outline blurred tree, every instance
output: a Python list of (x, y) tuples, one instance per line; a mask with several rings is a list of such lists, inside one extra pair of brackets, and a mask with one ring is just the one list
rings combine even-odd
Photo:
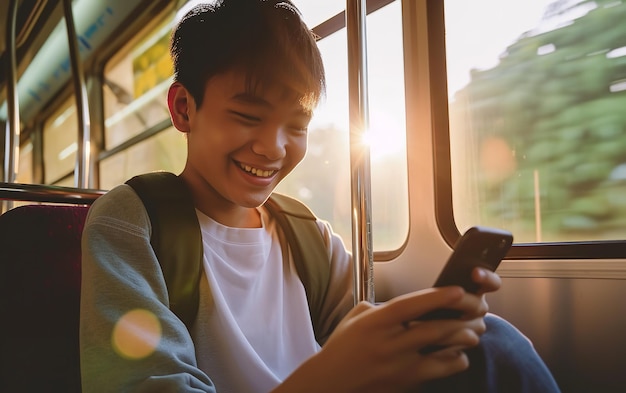
[[(472, 153), (466, 153), (463, 165), (456, 165), (458, 179), (476, 179), (479, 184), (474, 188), (469, 180), (461, 180), (462, 187), (473, 195), (480, 207), (481, 220), (522, 232), (532, 232), (536, 225), (537, 193), (539, 197), (544, 240), (559, 240), (564, 231), (571, 235), (582, 231), (587, 238), (613, 232), (626, 221), (626, 208), (607, 199), (607, 190), (612, 188), (611, 174), (620, 166), (626, 164), (626, 23), (626, 2), (610, 0), (583, 1), (577, 2), (561, 0), (552, 3), (547, 9), (539, 27), (521, 35), (502, 55), (498, 65), (488, 70), (472, 70), (470, 83), (456, 94), (450, 105), (450, 128), (453, 140), (460, 140)], [(492, 154), (486, 142), (495, 138), (508, 145), (515, 162), (514, 169), (494, 183), (490, 168), (485, 167), (484, 155)]]

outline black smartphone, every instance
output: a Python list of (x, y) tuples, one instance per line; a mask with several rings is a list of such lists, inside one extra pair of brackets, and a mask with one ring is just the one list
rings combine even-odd
[[(463, 287), (467, 292), (474, 293), (479, 289), (471, 278), (471, 271), (478, 266), (495, 271), (511, 247), (513, 240), (513, 236), (510, 232), (500, 229), (482, 226), (474, 226), (467, 230), (455, 245), (452, 253), (433, 286), (438, 287), (456, 285)], [(460, 317), (460, 311), (443, 309), (433, 311), (422, 316), (419, 320), (456, 318)]]
[[(471, 278), (471, 271), (478, 266), (495, 271), (513, 243), (513, 234), (507, 231), (495, 228), (480, 226), (474, 226), (467, 230), (455, 245), (452, 253), (435, 282), (434, 287), (457, 285), (462, 287), (468, 292), (475, 293), (479, 288)], [(461, 317), (462, 313), (458, 310), (444, 309), (437, 309), (421, 316), (418, 320), (454, 319)], [(426, 355), (445, 348), (441, 345), (431, 345), (421, 349), (420, 353)]]

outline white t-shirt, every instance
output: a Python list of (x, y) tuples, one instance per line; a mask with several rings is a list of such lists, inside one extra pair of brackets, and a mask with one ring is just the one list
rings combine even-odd
[(319, 350), (312, 327), (305, 290), (290, 257), (285, 264), (275, 220), (262, 208), (258, 208), (262, 221), (262, 228), (235, 228), (224, 226), (198, 211), (204, 246), (204, 269), (210, 289), (211, 299), (202, 298), (194, 331), (198, 364), (199, 368), (206, 372), (215, 384), (218, 392), (266, 392), (274, 388), (301, 364)]

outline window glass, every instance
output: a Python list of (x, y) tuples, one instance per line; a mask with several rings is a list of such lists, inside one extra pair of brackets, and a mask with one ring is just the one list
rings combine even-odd
[(33, 184), (33, 145), (30, 140), (20, 146), (19, 159), (19, 163), (18, 172), (16, 178), (16, 183), (29, 184)]
[(73, 174), (72, 176), (68, 176), (54, 183), (55, 186), (68, 187), (76, 187), (76, 183)]
[(70, 97), (48, 118), (44, 121), (43, 134), (44, 184), (53, 184), (63, 177), (74, 170), (76, 159), (78, 132), (78, 121), (77, 117), (74, 97)]
[(472, 225), (480, 224), (506, 228), (516, 233), (516, 242), (540, 242), (625, 239), (626, 229), (626, 88), (626, 3), (620, 0), (570, 1), (529, 0), (522, 2), (510, 0), (447, 0), (445, 4), (453, 201), (454, 217), (461, 231)]
[(297, 7), (302, 14), (304, 20), (308, 27), (312, 29), (326, 20), (338, 14), (346, 9), (346, 1), (328, 0), (318, 0), (314, 1), (308, 0), (292, 0), (293, 4)]
[(183, 169), (186, 157), (186, 140), (184, 134), (172, 127), (165, 130), (152, 137), (101, 161), (100, 166), (100, 189), (110, 189), (122, 183), (136, 175), (157, 170), (163, 170), (179, 174)]
[[(398, 249), (405, 240), (408, 233), (408, 203), (406, 157), (406, 142), (401, 19), (400, 2), (395, 2), (367, 16), (370, 128), (369, 136), (372, 178), (372, 235), (375, 251), (386, 251)], [(305, 159), (296, 170), (281, 183), (278, 190), (294, 196), (306, 202), (318, 216), (330, 221), (335, 231), (341, 235), (349, 248), (351, 240), (351, 220), (350, 175), (347, 45), (346, 28), (319, 41), (327, 76), (327, 97), (316, 111), (309, 127), (309, 149)]]
[[(298, 9), (301, 13), (304, 21), (311, 29), (328, 19), (334, 16), (344, 10), (346, 5), (345, 1), (329, 0), (292, 0), (292, 2)], [(179, 10), (178, 15), (181, 16), (194, 6), (200, 3), (206, 3), (206, 0), (190, 0)]]
[(164, 23), (150, 28), (148, 33), (139, 34), (143, 39), (129, 43), (120, 53), (107, 63), (104, 73), (105, 146), (107, 150), (114, 147), (147, 129), (169, 118), (166, 97), (168, 88), (172, 80), (173, 66), (169, 53), (169, 43), (173, 14), (171, 14)]
[[(161, 127), (163, 123), (169, 119), (167, 104), (167, 90), (173, 79), (173, 66), (169, 53), (169, 40), (175, 14), (173, 12), (163, 18), (162, 22), (149, 26), (107, 63), (104, 74), (105, 146), (105, 150), (109, 150), (154, 127)], [(99, 162), (100, 176), (100, 188), (109, 189), (124, 182), (135, 175), (158, 170), (163, 170), (178, 173), (183, 169), (186, 156), (186, 144), (184, 135), (173, 128), (158, 130), (156, 134), (104, 159)]]

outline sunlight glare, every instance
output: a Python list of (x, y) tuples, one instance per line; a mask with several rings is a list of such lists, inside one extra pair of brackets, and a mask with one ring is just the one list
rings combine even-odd
[(406, 143), (404, 129), (401, 125), (388, 116), (382, 116), (379, 114), (374, 116), (369, 128), (363, 135), (363, 143), (370, 148), (370, 156), (372, 161), (383, 159), (388, 156), (397, 154), (406, 148)]

